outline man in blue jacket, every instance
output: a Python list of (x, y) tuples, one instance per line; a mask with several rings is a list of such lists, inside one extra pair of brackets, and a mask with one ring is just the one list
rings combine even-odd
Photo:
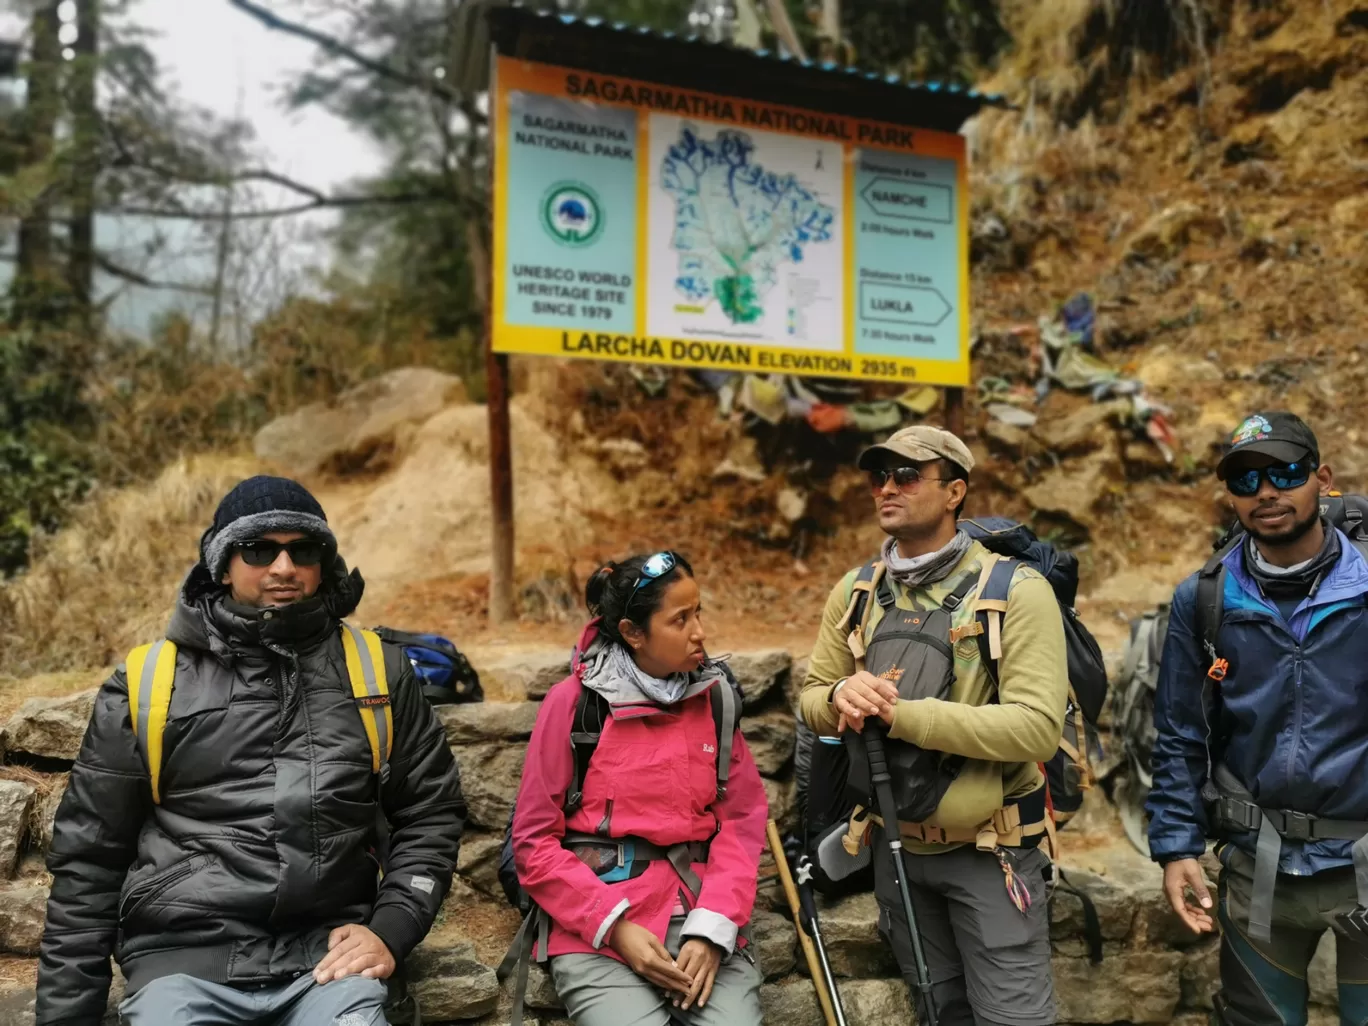
[(1322, 496), (1329, 495), (1333, 477), (1308, 426), (1289, 412), (1250, 415), (1234, 432), (1217, 470), (1244, 531), (1175, 592), (1155, 702), (1154, 781), (1148, 804), (1151, 855), (1164, 866), (1164, 888), (1174, 910), (1195, 933), (1214, 930), (1210, 901), (1199, 862), (1207, 837), (1217, 838), (1222, 869), (1217, 911), (1222, 935), (1216, 1021), (1232, 1024), (1304, 1024), (1307, 1020), (1306, 968), (1325, 929), (1336, 929), (1341, 1022), (1368, 1023), (1368, 819), (1368, 562), (1354, 542), (1323, 517)]

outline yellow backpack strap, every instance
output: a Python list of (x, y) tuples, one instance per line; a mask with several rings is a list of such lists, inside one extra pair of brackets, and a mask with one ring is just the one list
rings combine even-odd
[(392, 751), (393, 723), (387, 679), (380, 637), (375, 632), (355, 628), (344, 622), (342, 626), (342, 639), (353, 696), (356, 700), (371, 748), (373, 772), (380, 774)]
[(134, 736), (148, 766), (153, 802), (160, 805), (160, 779), (163, 737), (175, 676), (177, 647), (172, 641), (165, 640), (138, 647), (129, 653), (125, 664), (129, 698), (130, 715)]

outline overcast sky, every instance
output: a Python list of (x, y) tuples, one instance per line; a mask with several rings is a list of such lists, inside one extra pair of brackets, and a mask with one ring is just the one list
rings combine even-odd
[(303, 113), (286, 113), (279, 104), (283, 84), (310, 65), (316, 48), (306, 41), (267, 28), (223, 0), (141, 0), (134, 9), (137, 20), (160, 34), (152, 46), (169, 80), (176, 84), (178, 94), (186, 101), (231, 117), (237, 112), (240, 94), (243, 117), (254, 125), (263, 151), (275, 169), (316, 187), (334, 184), (379, 169), (379, 157), (367, 142), (336, 119), (314, 108)]
[[(346, 181), (381, 170), (380, 154), (342, 122), (317, 108), (288, 113), (280, 102), (284, 86), (312, 63), (315, 47), (307, 41), (268, 28), (223, 0), (139, 0), (132, 8), (133, 20), (153, 33), (149, 44), (162, 70), (165, 91), (185, 104), (206, 108), (228, 119), (239, 115), (254, 126), (259, 160), (267, 167), (325, 192)], [(140, 222), (102, 218), (96, 232), (103, 248), (156, 280), (204, 282), (212, 270), (212, 248), (192, 224), (176, 221)], [(110, 311), (111, 322), (120, 330), (146, 335), (156, 318), (172, 306), (191, 312), (204, 305), (175, 292), (143, 289), (105, 280), (101, 290), (115, 289), (119, 297)], [(290, 237), (297, 240), (284, 256), (295, 269), (326, 262), (326, 251), (302, 241), (331, 220), (332, 215), (322, 213), (294, 219)], [(16, 38), (28, 27), (11, 5), (0, 0), (0, 36)], [(170, 240), (153, 256), (139, 259), (136, 255), (155, 231)], [(298, 194), (262, 188), (262, 201), (270, 204), (299, 202)], [(0, 264), (0, 288), (8, 285), (9, 266)], [(281, 13), (290, 13), (290, 4), (280, 4)]]

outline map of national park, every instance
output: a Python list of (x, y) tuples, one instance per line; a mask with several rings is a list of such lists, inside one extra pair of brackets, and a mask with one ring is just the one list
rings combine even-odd
[(672, 246), (678, 257), (675, 290), (690, 302), (705, 306), (715, 299), (732, 324), (753, 324), (764, 317), (766, 297), (778, 282), (782, 263), (802, 263), (807, 246), (831, 241), (835, 211), (793, 174), (777, 174), (752, 161), (756, 146), (748, 133), (722, 128), (712, 140), (704, 140), (691, 125), (684, 124), (677, 141), (669, 147), (661, 167), (661, 187), (674, 197), (675, 213)]

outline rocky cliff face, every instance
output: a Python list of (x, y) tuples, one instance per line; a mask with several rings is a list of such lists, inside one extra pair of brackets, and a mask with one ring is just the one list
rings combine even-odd
[[(460, 767), (472, 814), (455, 885), (433, 931), (411, 959), (408, 972), (425, 1022), (506, 1023), (509, 995), (494, 974), (520, 920), (504, 901), (495, 876), (503, 827), (514, 799), (539, 700), (569, 669), (562, 649), (509, 647), (478, 662), (488, 691), (504, 700), (438, 709)], [(1125, 845), (1105, 796), (1095, 791), (1083, 813), (1062, 836), (1066, 885), (1090, 895), (1097, 908), (1104, 944), (1103, 958), (1095, 965), (1088, 957), (1080, 898), (1060, 888), (1051, 899), (1052, 934), (1061, 1023), (1196, 1023), (1209, 1008), (1217, 967), (1215, 941), (1189, 937), (1162, 901), (1159, 870)], [(65, 781), (64, 770), (75, 758), (91, 707), (91, 691), (57, 699), (30, 699), (5, 725), (2, 736), (7, 765), (0, 775), (0, 1009), (0, 1024), (19, 1026), (32, 1021), (33, 987), (49, 882), (41, 865)], [(888, 950), (877, 934), (874, 898), (866, 893), (822, 905), (822, 920), (849, 1021), (857, 1026), (912, 1021), (908, 997)], [(792, 825), (794, 721), (791, 710), (802, 669), (784, 649), (737, 653), (732, 660), (745, 694), (744, 732), (754, 751), (782, 829)], [(821, 1015), (797, 945), (796, 933), (770, 859), (765, 856), (754, 923), (767, 1022), (788, 1026), (821, 1026)], [(1327, 945), (1312, 968), (1313, 1021), (1336, 1019), (1332, 947)], [(546, 973), (534, 967), (528, 1003), (544, 1025), (564, 1023), (563, 1012)]]

